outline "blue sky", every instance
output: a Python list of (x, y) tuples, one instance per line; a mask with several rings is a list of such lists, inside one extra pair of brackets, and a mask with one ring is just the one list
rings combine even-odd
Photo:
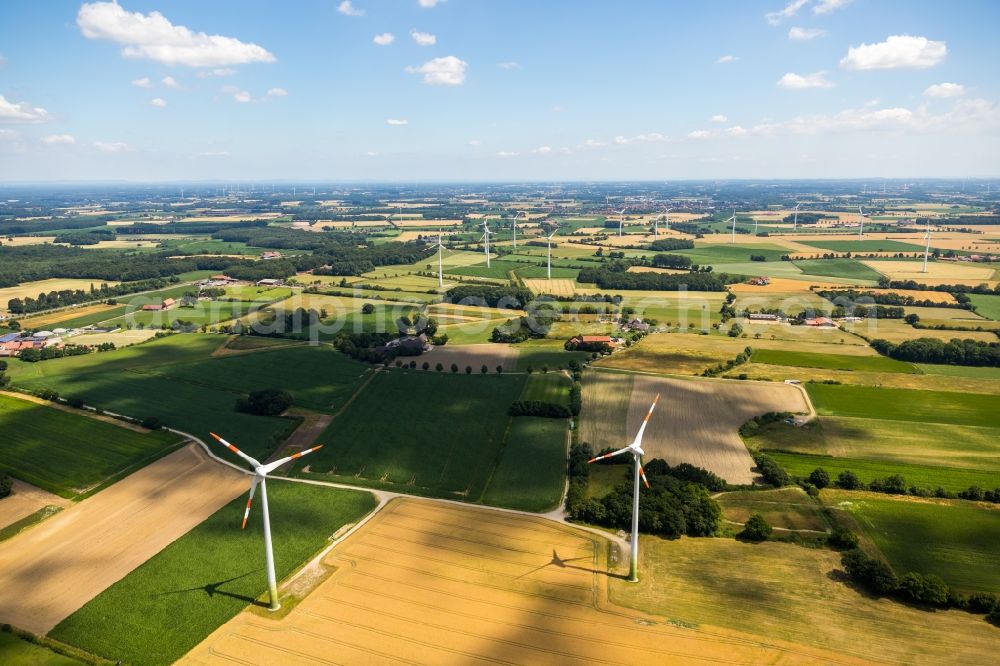
[(123, 179), (137, 180), (294, 179), (333, 180), (584, 180), (712, 178), (997, 176), (1000, 123), (1000, 44), (995, 38), (1000, 2), (969, 0), (958, 3), (862, 0), (810, 0), (667, 2), (424, 0), (366, 0), (309, 2), (124, 0), (114, 3), (10, 0), (0, 5), (0, 181)]

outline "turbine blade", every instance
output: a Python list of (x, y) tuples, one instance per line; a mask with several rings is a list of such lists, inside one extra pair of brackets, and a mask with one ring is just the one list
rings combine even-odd
[(646, 476), (644, 472), (643, 465), (641, 457), (638, 459), (639, 465), (639, 470), (641, 478), (646, 488), (650, 488), (650, 485)]
[(211, 436), (230, 450), (251, 464), (255, 467), (259, 467), (261, 463), (238, 449), (238, 448), (215, 433), (210, 433)]
[(606, 454), (598, 456), (588, 460), (588, 464), (601, 460), (613, 457), (624, 453), (629, 452), (629, 448), (625, 447), (616, 451)]
[(643, 421), (632, 445), (637, 447), (641, 442), (642, 438), (647, 425), (661, 395), (657, 394)]
[(255, 475), (252, 481), (243, 519), (241, 529), (245, 529), (248, 519), (252, 502), (256, 488), (260, 481), (260, 475)]
[(299, 452), (263, 466), (261, 470), (265, 475), (287, 462), (299, 458), (315, 451), (323, 447), (323, 445), (318, 445), (309, 449)]

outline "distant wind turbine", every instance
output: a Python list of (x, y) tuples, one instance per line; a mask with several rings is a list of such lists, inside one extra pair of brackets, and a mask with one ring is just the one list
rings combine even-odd
[(512, 247), (515, 254), (516, 252), (516, 240), (517, 220), (520, 215), (523, 214), (523, 211), (518, 211), (515, 215), (512, 225), (513, 237), (513, 243)]
[(925, 235), (925, 252), (923, 262), (923, 268), (922, 272), (927, 274), (928, 270), (928, 261), (930, 241), (931, 237), (931, 233), (928, 219)]
[(732, 243), (735, 244), (736, 240), (736, 223), (737, 219), (735, 206), (733, 209), (733, 214), (731, 218), (732, 226)]
[(551, 281), (551, 243), (554, 236), (558, 229), (558, 227), (552, 231), (550, 235), (546, 237), (547, 247), (547, 279)]
[(619, 237), (623, 236), (623, 228), (624, 214), (627, 209), (624, 208), (618, 211), (619, 219)]
[(438, 252), (438, 261), (439, 267), (438, 274), (439, 288), (443, 288), (443, 252), (444, 246), (443, 246), (441, 233), (439, 231), (437, 244)]
[(796, 231), (797, 227), (797, 217), (799, 209), (801, 205), (801, 203), (797, 203), (795, 208), (794, 211), (793, 228), (793, 232)]
[(641, 447), (642, 437), (660, 396), (657, 394), (643, 421), (641, 426), (633, 442), (626, 447), (610, 453), (593, 458), (587, 462), (592, 463), (626, 453), (632, 454), (634, 460), (633, 499), (629, 582), (638, 582), (637, 570), (638, 558), (638, 529), (639, 507), (639, 485), (640, 477), (648, 489), (649, 484), (642, 469), (642, 458), (644, 451)]
[(859, 206), (860, 225), (859, 228), (859, 240), (863, 238), (863, 228), (864, 224), (865, 216), (860, 205)]
[(484, 233), (480, 240), (485, 241), (484, 246), (484, 251), (486, 258), (486, 263), (488, 269), (490, 266), (490, 258), (489, 241), (489, 237), (492, 232), (488, 229), (488, 224), (484, 219), (483, 223)]
[(251, 483), (249, 496), (243, 519), (242, 528), (246, 527), (253, 497), (258, 483), (261, 489), (261, 501), (263, 513), (264, 536), (267, 577), (270, 601), (270, 610), (275, 611), (280, 608), (277, 590), (277, 585), (275, 573), (266, 485), (267, 474), (289, 461), (296, 459), (322, 448), (322, 444), (265, 465), (244, 453), (232, 444), (214, 433), (210, 433), (212, 437), (249, 463), (254, 467), (254, 475)]

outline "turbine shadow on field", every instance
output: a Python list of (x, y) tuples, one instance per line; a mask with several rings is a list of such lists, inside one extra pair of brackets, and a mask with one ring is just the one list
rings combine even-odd
[(552, 548), (552, 557), (550, 561), (523, 574), (515, 578), (516, 581), (534, 574), (550, 566), (554, 566), (561, 569), (571, 569), (591, 573), (604, 575), (610, 578), (627, 579), (626, 575), (570, 564), (568, 563), (580, 560), (588, 560), (593, 558), (585, 557), (581, 557), (564, 559), (559, 556), (556, 549)]
[(155, 596), (165, 596), (193, 592), (204, 591), (210, 599), (217, 595), (243, 601), (251, 605), (266, 608), (268, 604), (248, 596), (219, 589), (224, 585), (242, 579), (261, 570), (253, 570), (231, 578), (216, 582), (194, 587), (169, 591), (161, 593)]

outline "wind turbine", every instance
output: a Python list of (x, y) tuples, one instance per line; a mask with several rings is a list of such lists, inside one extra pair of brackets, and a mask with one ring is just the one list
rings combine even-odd
[(736, 240), (736, 219), (737, 221), (736, 210), (734, 206), (733, 210), (733, 214), (731, 218), (732, 224), (732, 243), (735, 244)]
[(443, 252), (444, 246), (443, 246), (441, 233), (439, 231), (437, 244), (438, 252), (438, 260), (439, 268), (438, 272), (439, 284), (439, 288), (443, 288)]
[(264, 535), (267, 577), (270, 601), (270, 610), (275, 611), (280, 609), (275, 572), (266, 486), (267, 474), (289, 461), (296, 459), (322, 448), (322, 444), (265, 465), (244, 453), (221, 437), (214, 433), (210, 433), (212, 437), (249, 463), (254, 467), (254, 476), (251, 483), (249, 495), (243, 519), (242, 528), (246, 527), (253, 497), (258, 483), (261, 489), (261, 499), (263, 514)]
[(619, 237), (622, 237), (623, 233), (623, 228), (624, 214), (626, 210), (625, 208), (618, 211), (619, 219)]
[(927, 274), (928, 270), (928, 261), (929, 249), (931, 234), (928, 220), (925, 235), (925, 251), (923, 263), (923, 268), (922, 272)]
[[(669, 213), (674, 209), (670, 208), (665, 211), (663, 215), (665, 219), (665, 227), (669, 232)], [(654, 237), (658, 237), (658, 228), (659, 216), (654, 219)]]
[(633, 442), (626, 447), (610, 453), (593, 458), (587, 462), (592, 463), (626, 453), (631, 453), (634, 460), (634, 472), (633, 487), (634, 493), (633, 504), (629, 582), (638, 582), (637, 570), (638, 558), (638, 528), (639, 506), (639, 483), (640, 477), (648, 489), (649, 484), (642, 469), (642, 458), (644, 452), (640, 445), (644, 431), (661, 395), (657, 394)]
[(480, 240), (485, 240), (484, 249), (486, 260), (487, 268), (491, 267), (490, 266), (490, 262), (489, 239), (490, 231), (487, 223), (484, 218), (483, 224), (484, 230), (484, 235)]
[(863, 239), (863, 229), (864, 221), (865, 217), (861, 207), (859, 204), (860, 227), (859, 225), (859, 240)]
[(554, 229), (550, 235), (546, 237), (547, 245), (547, 279), (551, 281), (551, 241), (558, 229), (558, 227)]
[(797, 217), (799, 209), (801, 203), (797, 203), (795, 208), (794, 211), (793, 228), (793, 232), (796, 231), (797, 227)]
[(515, 215), (512, 225), (513, 235), (513, 252), (516, 253), (516, 240), (517, 218), (525, 211), (518, 211)]

